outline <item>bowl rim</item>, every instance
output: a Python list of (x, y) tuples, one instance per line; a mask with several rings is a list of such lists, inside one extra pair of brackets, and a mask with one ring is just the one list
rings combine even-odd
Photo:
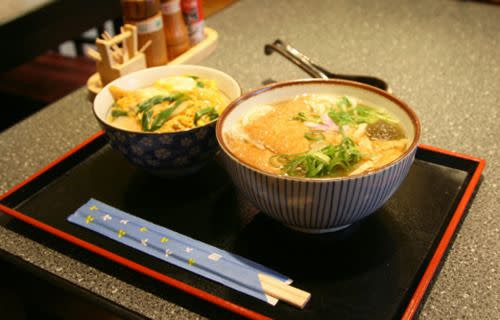
[[(128, 133), (148, 136), (163, 135), (167, 134), (170, 135), (182, 134), (212, 125), (220, 119), (220, 114), (219, 117), (201, 126), (199, 126), (180, 131), (166, 132), (149, 132), (135, 131), (115, 126), (98, 116), (96, 110), (96, 102), (99, 95), (101, 94), (117, 81), (125, 79), (132, 78), (140, 73), (146, 73), (161, 69), (171, 69), (175, 68), (184, 69), (193, 68), (218, 73), (235, 83), (240, 97), (242, 93), (242, 87), (238, 81), (228, 74), (220, 70), (214, 68), (197, 65), (181, 64), (179, 65), (167, 65), (147, 68), (135, 71), (118, 78), (109, 83), (101, 89), (95, 97), (92, 103), (92, 109), (94, 116), (100, 124), (106, 127), (110, 127), (116, 130)], [(231, 103), (231, 99), (228, 96), (228, 98)]]
[[(381, 89), (365, 84), (353, 81), (334, 79), (300, 79), (296, 80), (279, 82), (264, 86), (259, 87), (247, 92), (231, 102), (219, 117), (216, 126), (216, 137), (223, 152), (239, 164), (253, 171), (273, 178), (304, 182), (328, 182), (346, 180), (352, 180), (377, 174), (382, 171), (399, 163), (414, 151), (418, 145), (421, 132), (420, 121), (416, 113), (405, 102), (393, 95)], [(240, 159), (230, 151), (223, 138), (222, 130), (223, 124), (227, 116), (239, 105), (243, 102), (250, 99), (255, 96), (273, 90), (289, 86), (306, 85), (312, 84), (337, 85), (356, 87), (365, 90), (371, 91), (397, 104), (409, 117), (415, 129), (415, 133), (412, 143), (405, 152), (396, 159), (385, 165), (371, 171), (350, 176), (336, 177), (309, 178), (305, 177), (280, 175), (264, 171)]]

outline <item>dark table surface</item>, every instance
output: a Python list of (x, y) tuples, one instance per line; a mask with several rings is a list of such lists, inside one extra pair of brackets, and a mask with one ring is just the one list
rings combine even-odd
[[(217, 51), (202, 64), (220, 69), (234, 76), (245, 89), (259, 86), (265, 79), (284, 80), (306, 77), (301, 70), (277, 55), (268, 57), (263, 54), (263, 45), (278, 38), (288, 41), (332, 72), (376, 75), (389, 81), (394, 93), (412, 105), (422, 120), (422, 142), (487, 159), (485, 178), (419, 316), (423, 319), (455, 318), (466, 319), (498, 319), (500, 295), (500, 216), (497, 212), (500, 202), (500, 167), (495, 159), (499, 156), (500, 116), (500, 7), (483, 3), (463, 1), (405, 0), (370, 1), (366, 0), (312, 1), (243, 1), (208, 19), (208, 25), (217, 30), (220, 36)], [(98, 130), (86, 94), (86, 89), (82, 88), (0, 134), (1, 172), (0, 191), (5, 191)], [(107, 300), (151, 318), (200, 318), (199, 314), (118, 279), (0, 226), (0, 248), (10, 255)]]

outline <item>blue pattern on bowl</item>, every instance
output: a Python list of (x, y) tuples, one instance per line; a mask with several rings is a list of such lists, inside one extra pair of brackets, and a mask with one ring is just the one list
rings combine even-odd
[(277, 220), (296, 230), (309, 233), (321, 233), (334, 231), (342, 229), (374, 212), (388, 200), (398, 188), (407, 175), (414, 160), (416, 148), (403, 158), (380, 171), (350, 178), (317, 180), (300, 180), (267, 174), (255, 170), (243, 164), (225, 153), (222, 153), (225, 166), (234, 183), (247, 197), (255, 206)]
[(215, 136), (215, 122), (186, 131), (170, 133), (135, 133), (116, 128), (100, 121), (100, 125), (104, 129), (112, 147), (121, 153), (129, 162), (153, 173), (171, 176), (180, 176), (195, 172), (205, 165), (207, 161), (213, 157), (218, 148)]
[(94, 100), (93, 111), (98, 123), (105, 131), (113, 148), (122, 154), (129, 162), (153, 173), (166, 176), (181, 176), (193, 173), (202, 168), (210, 159), (214, 157), (218, 147), (215, 135), (215, 121), (203, 126), (184, 131), (164, 133), (140, 132), (134, 132), (112, 126), (107, 120), (110, 107), (114, 101), (109, 88), (115, 86), (124, 90), (134, 90), (151, 86), (159, 79), (172, 76), (193, 75), (214, 80), (221, 92), (223, 92), (230, 101), (241, 95), (241, 88), (235, 80), (224, 72), (211, 68), (195, 65), (169, 65), (139, 70), (121, 77), (107, 84), (99, 93)]

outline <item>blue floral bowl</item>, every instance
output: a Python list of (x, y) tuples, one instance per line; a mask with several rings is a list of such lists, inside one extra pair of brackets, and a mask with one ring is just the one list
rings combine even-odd
[(187, 74), (215, 80), (220, 89), (232, 101), (240, 96), (241, 90), (237, 82), (230, 76), (220, 71), (202, 66), (180, 65), (176, 66), (165, 66), (146, 69), (132, 73), (115, 80), (102, 89), (95, 98), (93, 109), (95, 116), (108, 137), (112, 147), (118, 151), (131, 163), (152, 173), (165, 176), (182, 176), (194, 173), (203, 167), (214, 155), (218, 148), (215, 132), (215, 126), (216, 120), (204, 126), (194, 128), (189, 130), (169, 133), (139, 132), (130, 131), (116, 127), (106, 121), (108, 110), (114, 101), (108, 89), (112, 85), (125, 89), (136, 89), (151, 85), (157, 80), (164, 77)]

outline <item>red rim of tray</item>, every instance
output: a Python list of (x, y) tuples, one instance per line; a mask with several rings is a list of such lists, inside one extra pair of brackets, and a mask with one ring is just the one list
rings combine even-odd
[[(199, 289), (130, 260), (53, 227), (4, 205), (0, 203), (0, 211), (5, 213), (76, 245), (136, 271), (179, 289), (187, 293), (248, 318), (253, 319), (271, 319), (266, 316)], [(429, 262), (414, 292), (403, 313), (401, 319), (408, 320), (414, 317), (431, 282), (444, 256), (468, 204), (481, 177), (482, 172), (485, 166), (485, 160), (427, 145), (420, 144), (418, 148), (472, 161), (478, 163), (468, 184)], [(0, 201), (4, 199), (78, 151), (84, 148), (90, 143), (104, 135), (104, 131), (99, 131), (38, 171), (0, 196)]]

